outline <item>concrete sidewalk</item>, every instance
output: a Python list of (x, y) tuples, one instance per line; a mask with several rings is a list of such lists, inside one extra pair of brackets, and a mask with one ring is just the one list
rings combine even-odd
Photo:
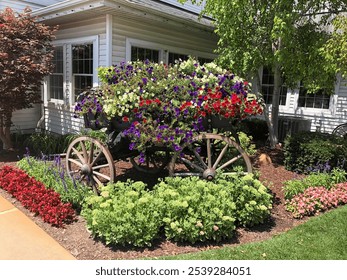
[(22, 212), (0, 195), (0, 260), (76, 260), (73, 256), (56, 241)]

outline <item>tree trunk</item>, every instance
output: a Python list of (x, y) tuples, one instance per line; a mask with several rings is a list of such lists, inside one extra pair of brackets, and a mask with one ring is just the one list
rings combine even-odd
[(10, 130), (11, 126), (12, 112), (2, 112), (4, 113), (0, 114), (0, 138), (3, 144), (3, 149), (8, 150), (12, 150), (13, 148), (13, 144), (11, 139)]
[(275, 63), (273, 70), (274, 74), (274, 87), (272, 100), (271, 119), (272, 127), (272, 131), (270, 134), (270, 144), (271, 148), (275, 148), (278, 142), (278, 126), (279, 108), (280, 92), (282, 84), (281, 77), (281, 69), (278, 63)]
[[(276, 144), (272, 145), (272, 140), (273, 142), (273, 143), (277, 143), (277, 141), (274, 141), (274, 128), (272, 118), (268, 108), (265, 103), (264, 106), (264, 117), (267, 124), (268, 129), (269, 133), (269, 137), (268, 138), (270, 142), (270, 146), (274, 148)], [(259, 74), (258, 73), (254, 75), (256, 84), (257, 84), (257, 90), (255, 91), (260, 92), (261, 90), (261, 86)]]

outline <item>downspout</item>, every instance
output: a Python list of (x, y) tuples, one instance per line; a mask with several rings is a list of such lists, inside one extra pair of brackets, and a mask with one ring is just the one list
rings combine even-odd
[(37, 123), (36, 125), (35, 132), (38, 133), (42, 132), (43, 129), (44, 131), (44, 126), (43, 126), (45, 118), (44, 110), (45, 94), (44, 95), (45, 89), (45, 85), (44, 83), (43, 88), (41, 88), (41, 96), (43, 97), (43, 101), (41, 105), (41, 117)]
[(44, 130), (44, 126), (43, 126), (45, 118), (44, 111), (44, 104), (41, 104), (41, 117), (37, 123), (35, 130), (36, 134), (37, 133), (43, 132), (41, 131)]

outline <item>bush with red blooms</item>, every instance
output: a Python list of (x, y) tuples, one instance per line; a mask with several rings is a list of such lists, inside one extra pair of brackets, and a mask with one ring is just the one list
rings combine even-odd
[(59, 194), (52, 190), (45, 188), (43, 184), (30, 177), (24, 171), (8, 166), (4, 166), (0, 171), (0, 187), (4, 189), (18, 200), (25, 208), (39, 216), (46, 222), (58, 227), (63, 227), (64, 223), (68, 223), (74, 220), (75, 216), (75, 212), (70, 203), (63, 203), (60, 198)]

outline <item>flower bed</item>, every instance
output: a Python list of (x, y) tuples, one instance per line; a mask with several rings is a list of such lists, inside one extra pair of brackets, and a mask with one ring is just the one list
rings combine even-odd
[(46, 222), (58, 227), (63, 227), (65, 222), (66, 223), (73, 221), (75, 214), (70, 203), (62, 203), (60, 199), (60, 195), (52, 190), (46, 189), (43, 184), (30, 177), (24, 172), (18, 169), (8, 166), (4, 166), (0, 171), (0, 187), (4, 189), (18, 200), (25, 207), (29, 210), (42, 218)]
[(347, 183), (340, 183), (333, 187), (329, 190), (324, 187), (311, 187), (307, 189), (302, 193), (295, 196), (290, 200), (287, 201), (286, 206), (287, 210), (292, 212), (294, 218), (303, 218), (304, 216), (308, 216), (316, 214), (316, 213), (325, 211), (332, 208), (336, 208), (337, 206), (347, 204)]
[(255, 95), (250, 93), (250, 84), (242, 79), (212, 63), (202, 65), (192, 59), (170, 66), (147, 61), (141, 62), (123, 63), (119, 66), (103, 67), (99, 68), (99, 77), (102, 82), (101, 87), (84, 95), (76, 105), (75, 110), (77, 116), (93, 115), (94, 127), (101, 126), (111, 122), (115, 117), (130, 125), (123, 131), (131, 140), (129, 148), (143, 151), (154, 143), (164, 145), (175, 151), (180, 151), (182, 144), (188, 142), (201, 131), (206, 131), (203, 122), (206, 117), (214, 115), (229, 119), (233, 122), (241, 120), (249, 116), (262, 113), (262, 105)]

